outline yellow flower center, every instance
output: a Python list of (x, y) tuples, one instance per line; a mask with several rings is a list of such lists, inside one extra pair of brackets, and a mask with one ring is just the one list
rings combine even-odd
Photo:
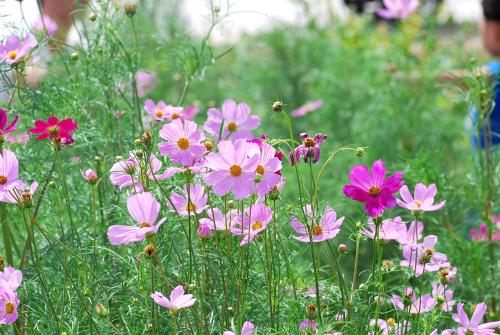
[(157, 109), (155, 112), (155, 114), (156, 116), (161, 118), (162, 116), (163, 118), (163, 111), (161, 109)]
[(48, 128), (48, 132), (52, 135), (57, 135), (58, 131), (58, 128), (55, 124), (54, 126), (52, 126)]
[(316, 143), (313, 138), (309, 137), (308, 138), (304, 140), (304, 145), (307, 147), (312, 147), (316, 145)]
[(8, 180), (6, 176), (0, 176), (0, 183), (1, 185), (5, 185), (6, 184)]
[(7, 58), (11, 60), (15, 60), (17, 56), (17, 51), (13, 50), (11, 51), (9, 51), (7, 55)]
[(179, 117), (181, 116), (177, 113), (173, 113), (171, 117), (172, 119), (173, 120), (181, 118)]
[(420, 207), (422, 204), (420, 201), (416, 200), (414, 200), (414, 204), (418, 207)]
[(315, 236), (321, 235), (323, 232), (323, 230), (321, 226), (316, 225), (312, 227), (312, 234)]
[(236, 130), (237, 128), (237, 124), (233, 122), (232, 122), (230, 123), (229, 123), (227, 127), (228, 131), (232, 132)]
[(213, 149), (213, 143), (210, 141), (206, 141), (204, 144), (207, 151), (212, 151)]
[(257, 170), (256, 168), (256, 173), (261, 174), (259, 175), (263, 175), (265, 171), (263, 166), (262, 165), (258, 165)]
[(430, 248), (426, 248), (425, 250), (425, 254), (428, 256), (432, 256), (433, 254), (433, 250)]
[(193, 203), (189, 203), (189, 205), (186, 205), (186, 211), (191, 212), (195, 212), (196, 208), (196, 207)]
[(260, 221), (258, 221), (254, 223), (251, 228), (253, 229), (251, 230), (257, 230), (262, 228), (263, 227), (263, 223)]
[(372, 196), (378, 196), (381, 192), (380, 188), (376, 186), (371, 186), (373, 187), (370, 187), (369, 191), (369, 195)]
[(230, 168), (230, 172), (233, 177), (237, 177), (241, 175), (242, 173), (242, 168), (238, 165), (232, 165)]
[(391, 327), (395, 327), (396, 323), (395, 319), (391, 318), (387, 319), (387, 325)]
[(139, 225), (141, 226), (138, 227), (143, 228), (150, 227), (150, 224), (149, 224), (145, 222)]
[(189, 148), (190, 142), (188, 138), (182, 137), (177, 141), (178, 147), (182, 150), (187, 150), (185, 149)]
[(7, 314), (11, 314), (14, 313), (15, 309), (15, 304), (11, 302), (8, 302), (5, 306), (5, 310)]

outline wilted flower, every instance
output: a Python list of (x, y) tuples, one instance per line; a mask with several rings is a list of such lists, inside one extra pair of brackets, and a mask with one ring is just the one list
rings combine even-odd
[(434, 198), (437, 192), (437, 189), (434, 183), (428, 186), (428, 187), (421, 183), (418, 183), (415, 187), (415, 193), (413, 197), (409, 191), (408, 187), (406, 185), (402, 186), (400, 190), (400, 194), (403, 200), (396, 199), (398, 206), (405, 208), (419, 214), (430, 211), (435, 211), (441, 209), (445, 204), (445, 200), (437, 204), (434, 204)]
[(322, 100), (315, 100), (310, 102), (309, 102), (291, 112), (291, 116), (295, 117), (299, 117), (303, 116), (320, 108), (324, 105)]
[(352, 168), (350, 175), (351, 184), (343, 186), (343, 193), (348, 197), (356, 201), (365, 202), (365, 211), (372, 217), (379, 215), (387, 208), (391, 208), (395, 206), (396, 200), (393, 194), (399, 190), (403, 183), (403, 172), (398, 172), (385, 179), (386, 169), (382, 160), (377, 160), (372, 167), (372, 174), (364, 165), (358, 165)]
[(312, 163), (316, 163), (319, 159), (320, 155), (320, 144), (327, 140), (327, 136), (319, 133), (312, 137), (307, 133), (301, 133), (300, 136), (304, 142), (296, 148), (289, 154), (290, 160), (292, 166), (299, 162), (301, 158), (301, 156), (306, 164), (310, 158)]
[(456, 267), (449, 266), (441, 269), (438, 273), (438, 277), (440, 284), (445, 285), (452, 284), (456, 282), (456, 279), (457, 271)]
[(292, 236), (297, 240), (304, 242), (319, 242), (331, 239), (335, 237), (340, 232), (340, 228), (344, 220), (344, 216), (338, 219), (335, 211), (328, 204), (319, 222), (317, 220), (314, 216), (311, 205), (304, 206), (304, 211), (307, 218), (307, 224), (304, 224), (297, 219), (292, 219), (291, 225), (295, 232), (299, 233), (299, 236)]
[(58, 140), (62, 140), (63, 144), (68, 143), (73, 141), (72, 133), (78, 128), (78, 124), (70, 118), (59, 121), (57, 117), (51, 115), (46, 122), (42, 120), (37, 120), (34, 124), (35, 128), (29, 128), (30, 133), (35, 134), (40, 134), (35, 140), (41, 140), (49, 138), (55, 141)]
[(47, 15), (43, 15), (40, 17), (38, 17), (33, 26), (33, 29), (38, 32), (46, 31), (48, 35), (52, 36), (56, 34), (58, 27), (57, 23), (53, 20)]
[(377, 14), (384, 18), (389, 19), (404, 19), (414, 12), (415, 12), (418, 6), (419, 2), (418, 0), (382, 0), (386, 8), (382, 8), (377, 11)]
[(35, 38), (32, 34), (28, 34), (21, 43), (20, 39), (16, 36), (9, 36), (2, 45), (0, 43), (0, 60), (4, 60), (8, 64), (12, 64), (16, 63), (24, 58), (37, 44), (37, 42)]
[(206, 149), (202, 142), (205, 138), (201, 130), (197, 130), (197, 125), (193, 121), (177, 119), (163, 126), (159, 133), (162, 138), (167, 141), (158, 144), (161, 155), (168, 155), (172, 162), (186, 166), (191, 166), (200, 160)]
[(188, 191), (186, 185), (184, 187), (184, 194), (180, 195), (174, 192), (170, 197), (172, 204), (169, 202), (167, 203), (169, 207), (173, 208), (178, 214), (182, 216), (193, 215), (202, 213), (206, 206), (208, 198), (204, 191), (204, 187), (200, 184), (192, 185), (191, 183), (189, 191), (189, 203), (188, 200)]
[(231, 228), (231, 232), (236, 235), (241, 235), (243, 237), (240, 243), (240, 246), (247, 244), (253, 240), (258, 234), (265, 230), (272, 219), (272, 210), (268, 207), (264, 205), (253, 205), (249, 208), (248, 208), (242, 216), (236, 216), (236, 221), (235, 226)]
[[(245, 321), (241, 330), (240, 335), (254, 335), (256, 330), (254, 324), (248, 321)], [(222, 334), (225, 335), (235, 335), (237, 334), (231, 331), (226, 331)]]
[(157, 218), (160, 211), (160, 203), (154, 199), (151, 193), (147, 192), (143, 193), (135, 194), (128, 197), (127, 202), (128, 210), (133, 219), (137, 222), (138, 226), (134, 226), (114, 225), (109, 228), (107, 234), (111, 244), (115, 245), (126, 244), (144, 240), (147, 234), (156, 233), (165, 220), (165, 217), (156, 223)]
[(181, 284), (173, 289), (170, 295), (170, 299), (166, 298), (163, 294), (159, 292), (155, 292), (151, 294), (151, 298), (159, 305), (168, 309), (175, 313), (180, 309), (187, 308), (193, 306), (197, 299), (194, 299), (192, 294), (184, 294), (184, 288)]

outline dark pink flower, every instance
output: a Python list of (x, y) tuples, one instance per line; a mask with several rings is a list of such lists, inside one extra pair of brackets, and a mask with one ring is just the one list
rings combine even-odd
[(352, 184), (343, 186), (343, 193), (348, 197), (356, 201), (365, 202), (365, 211), (372, 217), (379, 215), (387, 208), (393, 208), (396, 204), (396, 200), (393, 194), (399, 190), (403, 183), (403, 172), (398, 172), (385, 179), (386, 169), (382, 160), (377, 160), (372, 167), (372, 174), (364, 165), (358, 165), (352, 168), (349, 178)]
[(41, 140), (49, 138), (53, 140), (60, 139), (64, 141), (69, 142), (73, 141), (72, 133), (78, 128), (78, 124), (70, 118), (59, 121), (58, 117), (52, 116), (46, 121), (40, 120), (34, 121), (35, 128), (29, 128), (30, 133), (35, 134), (40, 134), (35, 140)]
[[(470, 234), (471, 239), (473, 240), (485, 242), (489, 241), (489, 237), (487, 231), (487, 225), (485, 224), (481, 224), (480, 227), (479, 231), (476, 229), (471, 229)], [(492, 241), (496, 241), (500, 240), (500, 232), (493, 232), (492, 237)]]
[(319, 133), (312, 137), (307, 133), (301, 133), (300, 136), (304, 142), (300, 145), (293, 151), (289, 153), (290, 161), (292, 166), (299, 162), (301, 158), (301, 156), (306, 164), (310, 158), (312, 163), (316, 163), (319, 159), (320, 155), (320, 144), (327, 140), (327, 136)]
[(11, 122), (11, 123), (7, 124), (8, 122), (8, 117), (7, 113), (4, 109), (0, 109), (0, 140), (5, 139), (5, 136), (15, 131), (16, 129), (16, 124), (19, 120), (19, 116), (17, 114), (14, 118)]

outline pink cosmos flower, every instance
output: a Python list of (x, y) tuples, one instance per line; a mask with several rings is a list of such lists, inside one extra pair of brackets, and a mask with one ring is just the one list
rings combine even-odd
[(144, 96), (151, 91), (155, 89), (157, 85), (157, 81), (156, 76), (154, 73), (141, 70), (135, 73), (135, 81), (136, 81), (138, 97), (142, 97)]
[(416, 314), (430, 312), (436, 306), (436, 302), (429, 293), (417, 298), (415, 292), (410, 288), (406, 288), (403, 297), (395, 295), (392, 296), (392, 301), (395, 307), (399, 308), (399, 309), (408, 311), (412, 314)]
[(432, 296), (439, 306), (442, 311), (447, 312), (451, 312), (455, 303), (453, 299), (453, 291), (445, 288), (447, 287), (436, 282), (432, 282)]
[(200, 160), (206, 149), (202, 142), (205, 138), (202, 131), (197, 129), (196, 123), (188, 120), (175, 119), (170, 123), (163, 126), (159, 133), (161, 137), (168, 141), (157, 144), (162, 155), (168, 155), (171, 161), (180, 165), (191, 166)]
[(35, 134), (40, 134), (35, 140), (42, 140), (48, 138), (53, 139), (51, 140), (61, 139), (68, 142), (73, 141), (72, 133), (78, 128), (78, 124), (70, 118), (59, 121), (58, 117), (52, 116), (48, 118), (47, 122), (40, 120), (35, 121), (34, 125), (35, 127), (29, 129), (30, 133)]
[(29, 187), (21, 180), (17, 180), (17, 181), (13, 183), (9, 189), (4, 191), (0, 191), (0, 202), (23, 205), (27, 205), (31, 204), (32, 199), (38, 187), (38, 183), (36, 181), (32, 183)]
[(300, 332), (305, 333), (315, 333), (317, 332), (317, 328), (315, 323), (314, 320), (306, 319), (300, 323), (299, 328)]
[(200, 222), (198, 227), (197, 229), (197, 233), (198, 237), (203, 240), (207, 240), (210, 238), (212, 234), (212, 230), (210, 226), (206, 223), (204, 223)]
[(415, 187), (415, 191), (414, 198), (410, 193), (408, 188), (406, 185), (402, 186), (400, 190), (400, 194), (403, 200), (396, 199), (398, 206), (399, 206), (420, 214), (424, 212), (440, 210), (445, 204), (445, 200), (437, 204), (434, 204), (434, 198), (437, 192), (437, 189), (434, 183), (428, 186), (428, 187), (421, 183), (418, 183)]
[(184, 294), (184, 288), (181, 284), (173, 289), (170, 295), (170, 299), (166, 298), (161, 292), (155, 292), (151, 294), (151, 298), (159, 305), (163, 307), (167, 308), (173, 312), (177, 312), (180, 309), (187, 308), (193, 306), (197, 299), (194, 299), (192, 294)]
[(17, 158), (14, 153), (7, 149), (3, 149), (0, 158), (0, 192), (7, 192), (17, 185), (16, 183), (17, 181), (19, 171), (19, 167)]
[[(207, 209), (208, 218), (204, 218), (200, 219), (200, 224), (204, 224), (208, 226), (213, 230), (224, 231), (230, 230), (234, 225), (237, 215), (237, 210), (235, 209), (226, 213), (224, 216), (222, 212), (219, 208)], [(213, 216), (212, 214), (213, 211)]]
[(91, 184), (96, 184), (98, 180), (98, 177), (96, 172), (92, 169), (88, 169), (84, 172), (81, 172), (82, 176), (85, 180)]
[[(292, 236), (297, 240), (304, 242), (319, 242), (332, 239), (340, 232), (340, 228), (344, 220), (344, 217), (337, 219), (337, 213), (328, 205), (326, 206), (325, 211), (319, 222), (317, 220), (314, 216), (311, 205), (303, 206), (308, 220), (307, 226), (295, 218), (291, 220), (291, 225), (295, 232), (301, 235), (297, 236)], [(309, 235), (309, 228), (310, 230), (311, 238)]]
[(24, 58), (37, 44), (36, 38), (32, 34), (28, 34), (21, 43), (20, 39), (16, 36), (9, 36), (2, 45), (0, 43), (0, 60), (4, 61), (8, 64), (12, 64), (16, 63)]
[(195, 185), (191, 184), (190, 189), (190, 196), (189, 207), (188, 204), (188, 192), (186, 185), (184, 187), (184, 194), (180, 195), (174, 192), (171, 196), (171, 200), (173, 204), (167, 203), (169, 207), (177, 211), (178, 214), (182, 216), (201, 214), (207, 206), (206, 206), (208, 198), (204, 191), (204, 187), (200, 184)]
[(256, 169), (257, 176), (256, 181), (256, 193), (261, 197), (265, 196), (271, 191), (273, 187), (277, 185), (280, 180), (280, 176), (278, 173), (282, 167), (281, 161), (276, 157), (276, 150), (270, 145), (266, 143), (262, 142), (260, 146), (253, 146), (256, 150), (256, 154), (259, 155), (259, 164)]
[[(383, 220), (379, 230), (379, 240), (398, 240), (401, 236), (401, 235), (406, 233), (406, 224), (402, 220), (399, 216), (392, 219)], [(372, 239), (374, 238), (376, 230), (376, 226), (373, 222), (372, 218), (368, 218), (369, 229), (363, 228), (362, 230), (362, 234)]]
[(465, 335), (471, 333), (475, 335), (491, 335), (498, 334), (495, 332), (495, 328), (500, 327), (500, 321), (498, 321), (481, 324), (484, 315), (487, 309), (486, 303), (482, 302), (477, 305), (472, 316), (470, 320), (467, 315), (463, 308), (463, 304), (458, 302), (457, 307), (457, 314), (453, 315), (453, 320), (460, 324), (462, 326), (457, 328), (457, 334), (461, 335)]
[[(215, 108), (210, 108), (208, 111), (208, 118), (204, 125), (204, 129), (213, 136), (216, 141), (228, 139), (229, 135), (233, 140), (242, 139), (248, 139), (253, 137), (251, 131), (257, 128), (260, 124), (260, 118), (254, 115), (250, 115), (250, 107), (244, 103), (235, 104), (237, 103), (229, 99), (224, 101), (222, 108), (222, 112)], [(220, 139), (219, 138), (220, 133), (222, 135)]]
[(42, 31), (46, 30), (47, 34), (51, 36), (55, 35), (57, 31), (58, 27), (57, 23), (53, 20), (47, 15), (43, 15), (36, 20), (33, 26), (33, 29), (38, 32), (42, 32)]
[(158, 201), (153, 198), (152, 194), (148, 192), (135, 194), (128, 197), (127, 202), (128, 210), (133, 219), (137, 222), (138, 226), (112, 225), (114, 226), (109, 227), (107, 235), (112, 245), (116, 245), (127, 244), (144, 240), (146, 235), (156, 233), (165, 220), (165, 217), (156, 223), (160, 209), (160, 205)]
[(239, 235), (243, 236), (243, 237), (240, 243), (240, 246), (250, 243), (258, 234), (265, 230), (272, 219), (272, 210), (265, 205), (253, 205), (245, 211), (244, 215), (240, 216), (236, 216), (236, 221), (235, 226), (231, 228), (231, 232), (235, 235)]
[(144, 108), (154, 119), (158, 121), (167, 120), (168, 118), (168, 112), (167, 110), (169, 106), (165, 104), (164, 100), (159, 101), (156, 105), (152, 99), (147, 99), (144, 104)]
[(8, 121), (8, 118), (7, 111), (3, 109), (0, 109), (0, 141), (5, 140), (7, 135), (10, 134), (16, 130), (16, 124), (19, 120), (19, 116), (17, 114), (14, 118), (11, 123), (7, 125)]
[(158, 172), (162, 166), (161, 162), (155, 155), (151, 153), (150, 158), (150, 163), (146, 163), (142, 157), (142, 155), (138, 155), (138, 151), (129, 151), (129, 158), (125, 160), (120, 160), (113, 165), (110, 170), (110, 180), (113, 185), (117, 186), (121, 189), (128, 186), (134, 185), (136, 191), (142, 189), (140, 175), (141, 177), (141, 169), (147, 172), (145, 174), (149, 180), (155, 180), (153, 179), (161, 180), (169, 178), (179, 171), (178, 169), (173, 167), (166, 169), (164, 173), (160, 174)]
[[(489, 241), (489, 238), (487, 232), (487, 225), (485, 224), (481, 224), (480, 226), (479, 233), (477, 229), (471, 229), (470, 234), (471, 239), (473, 240), (485, 242)], [(500, 232), (494, 232), (492, 235), (492, 241), (496, 241), (500, 240)]]
[(384, 4), (386, 8), (382, 8), (377, 11), (377, 14), (384, 18), (389, 19), (405, 19), (411, 14), (415, 12), (419, 4), (419, 0), (383, 0)]
[(306, 164), (310, 158), (312, 163), (316, 163), (319, 159), (320, 155), (320, 144), (327, 140), (327, 136), (319, 133), (312, 137), (307, 133), (301, 133), (300, 136), (304, 142), (297, 147), (294, 151), (290, 152), (289, 156), (292, 167), (301, 160), (301, 156)]
[(454, 284), (456, 282), (457, 268), (450, 265), (450, 266), (442, 268), (439, 272), (439, 280), (442, 285)]
[(435, 246), (438, 240), (438, 237), (434, 235), (429, 235), (424, 238), (423, 244), (413, 245), (408, 245), (403, 248), (403, 255), (404, 259), (400, 261), (400, 265), (408, 267), (415, 271), (415, 275), (418, 276), (422, 275), (424, 271), (431, 272), (437, 271), (441, 268), (450, 266), (446, 255), (435, 251)]
[(9, 134), (6, 138), (7, 142), (11, 144), (23, 144), (27, 143), (30, 139), (30, 138), (29, 134), (25, 133), (20, 133), (16, 135), (12, 134)]
[[(424, 227), (422, 222), (418, 221), (419, 222), (413, 221), (412, 221), (409, 226), (407, 230), (406, 228), (406, 224), (400, 232), (400, 234), (396, 239), (396, 241), (402, 245), (412, 245), (417, 244), (417, 243), (422, 237), (423, 229)], [(417, 231), (414, 230), (416, 229)]]
[(379, 215), (387, 208), (393, 208), (396, 204), (396, 200), (393, 194), (399, 190), (403, 183), (403, 172), (398, 172), (385, 179), (386, 169), (382, 160), (377, 160), (373, 165), (371, 174), (367, 167), (360, 165), (353, 167), (349, 177), (352, 184), (343, 186), (343, 193), (348, 197), (356, 201), (365, 202), (365, 211), (372, 217)]
[(12, 291), (16, 291), (21, 284), (22, 282), (23, 276), (21, 271), (11, 267), (5, 267), (3, 271), (0, 272), (0, 287), (5, 287), (11, 290)]
[(0, 286), (0, 325), (5, 324), (11, 324), (15, 322), (18, 318), (18, 313), (17, 309), (19, 305), (19, 301), (16, 293), (8, 288), (9, 287)]
[(395, 322), (394, 319), (390, 319), (386, 320), (380, 319), (376, 320), (372, 319), (370, 322), (370, 326), (373, 331), (369, 332), (368, 335), (380, 335), (378, 334), (387, 335), (391, 334), (398, 335), (402, 335), (405, 333), (400, 330), (400, 325)]
[[(240, 335), (252, 335), (256, 334), (256, 329), (253, 323), (249, 322), (250, 321), (245, 321), (245, 322), (240, 333)], [(225, 335), (235, 335), (237, 334), (231, 331), (226, 331), (222, 334)]]
[(209, 153), (206, 157), (205, 166), (213, 170), (205, 175), (204, 179), (207, 184), (212, 187), (215, 194), (222, 197), (232, 191), (235, 198), (239, 200), (244, 198), (253, 193), (257, 168), (259, 163), (259, 157), (254, 148), (255, 144), (249, 143), (245, 141), (238, 141), (234, 143), (230, 141), (222, 141), (218, 143), (218, 153)]
[(309, 102), (302, 106), (292, 111), (291, 114), (292, 117), (299, 117), (303, 116), (320, 108), (324, 105), (322, 100), (315, 100), (310, 102)]
[(191, 105), (187, 107), (186, 107), (183, 112), (184, 119), (191, 119), (195, 117), (199, 112), (200, 111), (200, 107), (196, 105)]
[[(455, 335), (458, 333), (453, 329), (446, 329), (441, 332), (441, 335)], [(431, 335), (439, 335), (439, 334), (438, 330), (432, 330), (434, 331), (429, 334)], [(463, 333), (462, 335), (464, 335)]]

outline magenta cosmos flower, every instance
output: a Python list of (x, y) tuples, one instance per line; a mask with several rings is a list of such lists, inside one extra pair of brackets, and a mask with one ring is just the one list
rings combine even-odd
[(393, 194), (399, 190), (403, 183), (403, 172), (398, 172), (385, 179), (386, 169), (382, 160), (377, 160), (372, 167), (372, 174), (364, 165), (358, 165), (352, 168), (349, 178), (352, 184), (343, 186), (343, 193), (348, 197), (356, 201), (365, 202), (365, 211), (372, 217), (379, 215), (387, 208), (391, 208), (395, 206), (396, 200)]
[(403, 200), (396, 199), (398, 206), (405, 208), (419, 214), (430, 211), (435, 211), (441, 209), (445, 204), (445, 200), (434, 205), (434, 198), (437, 192), (437, 189), (434, 183), (428, 186), (428, 187), (421, 183), (418, 183), (415, 187), (414, 198), (409, 191), (408, 187), (405, 184), (400, 190), (400, 194)]
[(299, 328), (300, 332), (305, 333), (315, 333), (317, 332), (317, 328), (315, 323), (314, 320), (306, 319), (300, 323)]
[(424, 271), (429, 272), (437, 271), (442, 268), (450, 266), (446, 255), (435, 251), (435, 246), (438, 240), (438, 237), (434, 235), (429, 235), (424, 238), (423, 244), (413, 245), (408, 245), (403, 248), (403, 255), (404, 259), (400, 261), (400, 265), (408, 267), (414, 271), (416, 276), (423, 275)]
[(19, 120), (19, 116), (17, 114), (12, 121), (8, 125), (8, 117), (7, 113), (4, 109), (0, 109), (0, 141), (5, 140), (7, 135), (15, 131), (16, 129), (16, 124)]
[(42, 140), (48, 138), (53, 139), (51, 140), (61, 139), (68, 142), (73, 141), (72, 133), (78, 128), (78, 124), (70, 118), (59, 121), (58, 117), (50, 116), (47, 121), (37, 120), (34, 124), (35, 128), (29, 128), (30, 133), (39, 135), (35, 140)]
[(209, 153), (206, 157), (205, 166), (213, 170), (205, 175), (204, 179), (207, 184), (212, 187), (215, 194), (222, 197), (232, 191), (235, 199), (242, 199), (251, 194), (254, 189), (256, 170), (259, 164), (259, 156), (254, 148), (255, 144), (244, 141), (238, 141), (234, 143), (230, 141), (221, 141), (218, 145), (218, 153)]
[(143, 193), (135, 194), (128, 197), (127, 202), (128, 210), (133, 219), (137, 222), (137, 226), (114, 225), (109, 228), (107, 234), (111, 244), (116, 245), (127, 244), (144, 240), (146, 235), (156, 233), (165, 220), (165, 217), (156, 223), (160, 209), (160, 203), (154, 199), (151, 193), (147, 192)]
[(319, 133), (312, 137), (307, 133), (301, 133), (300, 136), (302, 139), (303, 143), (297, 147), (294, 151), (290, 152), (289, 156), (290, 160), (292, 166), (300, 161), (301, 157), (306, 164), (310, 158), (312, 163), (316, 163), (319, 159), (320, 155), (320, 144), (327, 140), (327, 136)]
[[(379, 240), (396, 240), (400, 239), (402, 235), (406, 234), (406, 225), (399, 216), (392, 219), (383, 220), (380, 226), (379, 231)], [(368, 218), (369, 229), (363, 228), (362, 230), (362, 234), (372, 239), (374, 238), (376, 231), (376, 226), (373, 222), (373, 218)]]
[[(253, 137), (251, 131), (257, 128), (260, 124), (260, 118), (254, 115), (250, 115), (251, 111), (249, 106), (244, 103), (235, 104), (237, 103), (234, 101), (229, 99), (224, 101), (221, 112), (216, 108), (212, 108), (208, 110), (208, 118), (204, 125), (204, 129), (213, 136), (216, 141), (228, 139), (229, 135), (233, 140), (242, 139), (248, 139)], [(222, 137), (219, 139), (219, 134)]]
[(167, 141), (158, 144), (160, 154), (169, 156), (170, 160), (174, 163), (187, 166), (191, 166), (200, 160), (206, 149), (202, 142), (205, 138), (202, 131), (197, 129), (196, 123), (188, 120), (175, 119), (170, 123), (163, 126), (159, 133), (162, 138)]
[(151, 298), (159, 305), (163, 307), (167, 308), (173, 312), (177, 312), (180, 309), (187, 308), (193, 306), (197, 299), (194, 299), (192, 294), (184, 294), (184, 288), (181, 284), (173, 289), (170, 295), (170, 299), (166, 298), (161, 292), (155, 292), (151, 294)]
[(436, 306), (436, 302), (429, 293), (417, 298), (415, 292), (410, 288), (406, 288), (403, 297), (395, 295), (392, 296), (392, 301), (395, 307), (399, 309), (408, 311), (412, 314), (416, 314), (430, 312)]
[[(297, 236), (292, 236), (297, 240), (304, 242), (319, 242), (332, 239), (337, 235), (344, 220), (344, 217), (337, 219), (337, 213), (328, 205), (326, 206), (324, 214), (319, 221), (314, 217), (314, 213), (312, 211), (311, 205), (307, 205), (303, 207), (308, 220), (307, 226), (295, 218), (291, 220), (291, 225), (295, 232), (301, 235)], [(310, 232), (311, 236), (309, 236), (309, 228)]]
[(52, 36), (56, 34), (58, 27), (57, 23), (53, 20), (47, 15), (42, 15), (42, 16), (38, 18), (35, 22), (33, 26), (33, 29), (38, 32), (46, 31), (48, 35)]
[(382, 8), (377, 11), (377, 14), (384, 18), (389, 19), (405, 19), (411, 14), (415, 12), (418, 6), (419, 2), (418, 0), (383, 0), (384, 6), (387, 8)]
[[(240, 335), (252, 335), (256, 334), (256, 328), (253, 323), (249, 322), (250, 321), (245, 321), (241, 330)], [(235, 335), (237, 334), (231, 331), (226, 331), (222, 334), (225, 335)]]
[(22, 42), (17, 36), (9, 36), (2, 45), (0, 43), (0, 60), (4, 60), (7, 64), (12, 64), (16, 63), (24, 58), (37, 44), (37, 42), (35, 38), (32, 34), (28, 34)]
[(0, 272), (0, 287), (5, 287), (11, 290), (11, 291), (15, 291), (18, 289), (22, 282), (23, 276), (21, 271), (11, 267), (5, 267), (3, 271)]
[(265, 230), (272, 219), (272, 210), (265, 205), (253, 205), (245, 211), (244, 215), (240, 216), (236, 216), (236, 221), (235, 225), (231, 228), (231, 232), (235, 235), (239, 235), (243, 236), (243, 237), (240, 243), (240, 246), (250, 243), (258, 234)]
[(190, 199), (188, 207), (188, 191), (186, 185), (184, 187), (184, 192), (182, 196), (174, 192), (171, 196), (171, 200), (172, 204), (168, 203), (168, 206), (175, 210), (179, 215), (184, 216), (190, 215), (201, 214), (206, 207), (207, 202), (208, 198), (204, 191), (204, 187), (200, 184), (195, 185), (191, 184), (189, 191), (189, 197)]
[(262, 142), (259, 147), (258, 145), (254, 146), (259, 157), (259, 164), (256, 169), (257, 176), (256, 181), (256, 191), (255, 193), (262, 197), (266, 195), (279, 183), (280, 179), (279, 171), (281, 170), (282, 166), (280, 159), (276, 157), (276, 150), (270, 145), (266, 143)]
[(453, 320), (460, 324), (461, 326), (457, 328), (457, 334), (462, 335), (474, 334), (487, 335), (492, 335), (496, 334), (495, 329), (500, 326), (500, 321), (493, 322), (481, 324), (484, 315), (487, 309), (486, 303), (482, 302), (477, 305), (470, 320), (467, 315), (463, 308), (463, 304), (458, 302), (457, 307), (457, 314), (453, 315)]
[(223, 215), (221, 210), (217, 208), (207, 209), (208, 218), (204, 218), (200, 219), (200, 224), (204, 224), (208, 226), (213, 230), (224, 231), (230, 230), (234, 225), (236, 221), (236, 217), (238, 216), (236, 208), (232, 210)]
[(446, 289), (446, 286), (441, 284), (437, 282), (432, 282), (432, 294), (433, 298), (437, 303), (440, 309), (445, 312), (451, 312), (455, 303), (453, 299), (453, 291), (449, 289)]
[[(480, 227), (479, 231), (476, 229), (471, 229), (470, 234), (471, 239), (474, 240), (479, 241), (486, 242), (490, 239), (487, 233), (487, 225), (485, 224), (481, 224)], [(500, 232), (494, 232), (492, 235), (492, 241), (496, 241), (500, 240)]]
[(17, 158), (14, 153), (7, 149), (3, 149), (0, 158), (0, 192), (7, 192), (17, 185), (17, 181), (19, 170), (18, 162)]
[(310, 102), (309, 102), (291, 112), (291, 116), (296, 117), (300, 117), (312, 112), (322, 107), (323, 105), (323, 101), (321, 100), (315, 100)]
[(19, 305), (19, 301), (16, 293), (8, 288), (9, 287), (0, 286), (0, 324), (11, 324), (15, 322), (18, 318), (18, 313), (17, 309)]

